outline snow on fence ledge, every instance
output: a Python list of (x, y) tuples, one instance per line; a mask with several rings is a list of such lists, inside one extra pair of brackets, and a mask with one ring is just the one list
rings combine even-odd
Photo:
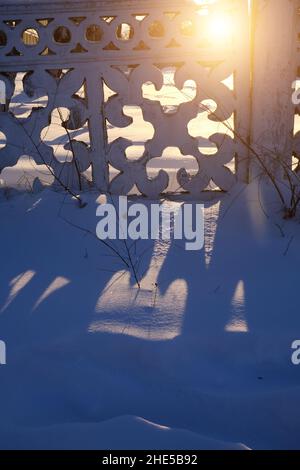
[[(170, 170), (162, 157), (167, 148), (178, 149), (175, 191), (187, 193), (200, 198), (205, 191), (227, 191), (238, 181), (248, 181), (251, 157), (243, 142), (275, 144), (291, 158), (296, 152), (292, 135), (295, 111), (291, 101), (291, 83), (296, 77), (298, 12), (299, 0), (252, 1), (254, 9), (249, 11), (248, 0), (223, 0), (196, 2), (188, 0), (157, 0), (21, 1), (3, 0), (0, 6), (0, 79), (5, 84), (6, 104), (0, 113), (0, 170), (15, 165), (22, 156), (28, 155), (39, 165), (46, 165), (67, 185), (77, 189), (83, 187), (90, 169), (91, 184), (101, 190), (119, 194), (128, 194), (133, 191), (155, 198), (170, 190)], [(131, 150), (136, 147), (139, 134), (133, 125), (133, 118), (128, 111), (141, 110), (142, 123), (153, 128), (152, 136), (140, 142), (140, 155), (131, 156)], [(66, 135), (62, 152), (58, 155), (46, 136), (55, 132)], [(22, 97), (26, 96), (27, 112), (14, 112), (17, 93)], [(111, 128), (122, 130), (132, 128), (127, 137), (109, 138)], [(169, 88), (178, 89), (172, 106), (167, 101)], [(278, 48), (274, 50), (274, 33), (278, 27)], [(255, 35), (250, 42), (251, 25), (255, 21)], [(155, 159), (157, 167), (155, 173), (148, 171)], [(192, 93), (187, 93), (187, 83), (192, 83)], [(189, 161), (194, 163), (196, 170), (190, 171)], [(282, 110), (288, 113), (288, 119), (281, 115)], [(268, 60), (271, 48), (274, 60)], [(23, 91), (18, 89), (21, 76)], [(265, 80), (273, 87), (268, 91)], [(1, 132), (5, 143), (1, 145)]]

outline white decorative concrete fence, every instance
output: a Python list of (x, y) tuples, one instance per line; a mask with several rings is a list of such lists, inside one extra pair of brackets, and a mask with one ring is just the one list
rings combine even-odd
[[(188, 0), (128, 0), (44, 1), (1, 0), (0, 9), (0, 79), (5, 83), (7, 103), (0, 113), (0, 130), (5, 137), (5, 145), (0, 146), (0, 170), (16, 164), (21, 156), (30, 155), (38, 165), (46, 165), (66, 184), (75, 188), (82, 187), (85, 173), (91, 167), (93, 184), (100, 190), (126, 195), (135, 188), (145, 196), (157, 197), (168, 189), (169, 173), (162, 167), (155, 177), (149, 177), (148, 166), (154, 158), (161, 157), (167, 147), (177, 147), (183, 156), (191, 156), (198, 169), (194, 175), (183, 165), (177, 173), (178, 190), (199, 197), (208, 189), (227, 191), (238, 181), (249, 181), (252, 158), (247, 143), (267, 156), (279, 150), (289, 162), (300, 153), (300, 134), (293, 138), (294, 117), (297, 110), (291, 100), (292, 93), (291, 84), (297, 77), (299, 18), (300, 0), (219, 0), (214, 3)], [(126, 129), (133, 120), (123, 111), (126, 106), (141, 107), (144, 121), (151, 124), (154, 130), (153, 138), (146, 141), (143, 155), (137, 159), (128, 158), (128, 151), (133, 144), (131, 140), (120, 138), (109, 143), (107, 136), (108, 125)], [(180, 104), (171, 110), (160, 101), (145, 97), (143, 86), (151, 81), (158, 91), (163, 85), (165, 68), (175, 70), (174, 85), (182, 91), (186, 82), (193, 80), (196, 92), (193, 97), (185, 97)], [(207, 100), (212, 100), (217, 108), (209, 113), (209, 119), (220, 124), (218, 132), (204, 138), (216, 146), (215, 154), (207, 155), (200, 147), (198, 137), (189, 133), (189, 123), (206, 109)], [(61, 125), (68, 138), (65, 150), (71, 150), (72, 158), (67, 161), (57, 159), (53, 148), (45, 142), (43, 131), (49, 127), (54, 111), (69, 109), (69, 117), (62, 119)], [(10, 110), (10, 102), (15, 92), (17, 73), (23, 73), (23, 88), (29, 97), (46, 96), (46, 102), (24, 117), (17, 117)], [(72, 137), (72, 130), (88, 128), (88, 143)], [(111, 91), (110, 96), (106, 93), (108, 87)]]

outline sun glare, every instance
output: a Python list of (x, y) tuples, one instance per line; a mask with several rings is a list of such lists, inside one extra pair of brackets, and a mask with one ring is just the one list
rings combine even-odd
[(192, 0), (195, 4), (202, 8), (198, 10), (198, 14), (206, 18), (206, 25), (205, 27), (206, 33), (210, 40), (217, 41), (227, 40), (231, 37), (233, 30), (233, 25), (232, 18), (228, 14), (221, 12), (213, 11), (215, 12), (210, 14), (208, 9), (209, 5), (216, 4), (216, 0)]
[(231, 18), (225, 15), (217, 15), (209, 19), (208, 24), (208, 32), (209, 36), (216, 40), (224, 40), (229, 38), (232, 32), (232, 23)]

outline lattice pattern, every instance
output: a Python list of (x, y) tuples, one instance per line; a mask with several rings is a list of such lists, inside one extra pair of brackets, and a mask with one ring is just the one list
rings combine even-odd
[[(249, 131), (249, 88), (250, 72), (247, 0), (228, 0), (200, 6), (188, 1), (111, 1), (67, 2), (41, 2), (35, 7), (16, 2), (12, 5), (0, 7), (0, 77), (6, 84), (8, 106), (14, 93), (16, 72), (24, 72), (23, 85), (28, 96), (47, 96), (47, 101), (43, 107), (33, 108), (28, 117), (17, 117), (9, 112), (0, 112), (0, 128), (6, 138), (6, 146), (0, 150), (0, 171), (5, 167), (15, 165), (22, 154), (30, 155), (38, 164), (46, 163), (67, 184), (77, 187), (81, 185), (79, 175), (92, 166), (93, 183), (101, 190), (124, 194), (129, 193), (135, 185), (142, 194), (156, 198), (168, 188), (169, 174), (162, 167), (156, 178), (149, 178), (146, 165), (154, 158), (160, 157), (166, 147), (178, 147), (182, 154), (193, 156), (198, 166), (198, 173), (192, 177), (184, 166), (176, 173), (180, 191), (187, 191), (198, 197), (212, 182), (221, 190), (228, 190), (238, 178), (247, 179), (247, 154), (235, 137), (227, 135), (226, 127), (208, 138), (217, 146), (217, 153), (208, 156), (201, 153), (197, 139), (189, 134), (188, 125), (199, 114), (199, 107), (204, 100), (212, 99), (218, 107), (209, 119), (224, 122), (234, 115), (234, 131), (247, 139)], [(124, 106), (140, 106), (144, 120), (154, 127), (154, 137), (146, 142), (144, 156), (134, 161), (126, 158), (126, 149), (133, 144), (122, 137), (108, 145), (107, 124), (125, 128), (131, 124), (131, 119), (124, 114)], [(197, 88), (194, 98), (179, 105), (175, 113), (167, 114), (159, 101), (152, 101), (143, 96), (143, 84), (151, 81), (159, 91), (163, 84), (163, 67), (175, 66), (175, 85), (180, 91), (187, 80), (193, 80)], [(71, 129), (83, 129), (87, 124), (89, 136), (88, 142), (71, 139), (64, 148), (72, 150), (73, 160), (66, 162), (60, 161), (42, 137), (50, 124), (54, 110), (69, 109), (69, 117), (61, 124), (68, 134)], [(221, 42), (215, 42), (208, 32), (209, 19), (220, 12), (230, 17), (233, 26), (230, 34)], [(233, 75), (233, 90), (222, 83)], [(110, 165), (120, 173), (111, 180), (109, 173)], [(114, 92), (109, 99), (105, 100), (105, 85)]]

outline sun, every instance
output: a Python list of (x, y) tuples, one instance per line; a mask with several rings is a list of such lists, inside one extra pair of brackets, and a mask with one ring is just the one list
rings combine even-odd
[(222, 14), (214, 15), (208, 20), (207, 28), (209, 36), (213, 39), (218, 40), (224, 40), (229, 39), (232, 33), (233, 29), (232, 20), (228, 15)]
[(208, 9), (206, 7), (213, 4), (217, 3), (216, 0), (191, 0), (202, 9), (197, 12), (202, 16), (206, 18), (206, 25), (205, 29), (207, 34), (211, 40), (218, 42), (224, 40), (228, 40), (232, 36), (233, 30), (233, 24), (232, 17), (224, 12), (216, 11), (210, 14)]

